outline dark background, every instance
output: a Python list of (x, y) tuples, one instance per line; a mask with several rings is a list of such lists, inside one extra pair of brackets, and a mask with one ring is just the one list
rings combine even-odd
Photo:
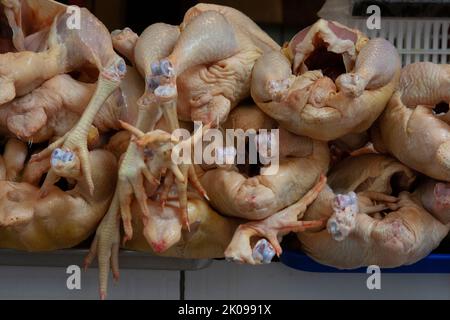
[(325, 0), (219, 0), (213, 1), (177, 0), (160, 0), (156, 1), (148, 0), (61, 0), (59, 2), (87, 7), (92, 12), (111, 30), (129, 27), (138, 34), (151, 24), (157, 22), (163, 22), (176, 25), (180, 24), (186, 11), (191, 7), (200, 2), (208, 2), (226, 5), (233, 7), (241, 11), (247, 15), (264, 29), (269, 30), (279, 36), (279, 41), (283, 42), (289, 40), (285, 30), (290, 29), (299, 30), (314, 23), (317, 19), (317, 13), (325, 2)]

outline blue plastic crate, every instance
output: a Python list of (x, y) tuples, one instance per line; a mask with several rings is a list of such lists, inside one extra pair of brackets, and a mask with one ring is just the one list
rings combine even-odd
[[(362, 268), (351, 270), (341, 270), (320, 264), (316, 262), (303, 253), (299, 251), (289, 249), (285, 249), (280, 259), (283, 264), (294, 269), (308, 272), (323, 273), (367, 273), (367, 268)], [(412, 265), (395, 268), (385, 269), (381, 270), (385, 273), (443, 273), (447, 274), (450, 273), (450, 254), (431, 254), (430, 256)]]

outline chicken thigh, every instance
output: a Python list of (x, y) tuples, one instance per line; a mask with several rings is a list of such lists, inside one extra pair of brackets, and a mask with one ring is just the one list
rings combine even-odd
[(450, 181), (450, 121), (448, 107), (450, 100), (450, 65), (439, 65), (427, 62), (420, 62), (406, 66), (402, 71), (400, 83), (387, 108), (375, 125), (372, 131), (372, 138), (377, 151), (390, 153), (408, 166), (428, 176), (438, 180)]

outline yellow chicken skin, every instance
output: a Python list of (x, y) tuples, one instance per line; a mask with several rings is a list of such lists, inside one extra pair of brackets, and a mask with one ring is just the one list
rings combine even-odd
[(86, 239), (91, 235), (106, 212), (112, 197), (117, 176), (109, 173), (117, 171), (117, 161), (111, 153), (103, 150), (90, 151), (89, 160), (94, 169), (95, 192), (91, 195), (85, 179), (79, 174), (79, 164), (73, 161), (73, 155), (60, 153), (56, 165), (61, 176), (65, 176), (70, 183), (72, 189), (65, 191), (56, 186), (52, 187), (44, 197), (40, 192), (38, 183), (42, 174), (48, 171), (50, 164), (45, 164), (39, 168), (34, 164), (25, 163), (27, 150), (26, 145), (16, 140), (10, 140), (6, 146), (4, 155), (1, 157), (0, 166), (1, 179), (0, 184), (0, 247), (30, 251), (47, 251), (74, 247)]

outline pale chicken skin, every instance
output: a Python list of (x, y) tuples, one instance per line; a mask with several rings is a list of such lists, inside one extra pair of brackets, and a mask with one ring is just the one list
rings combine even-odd
[[(385, 268), (390, 268), (412, 264), (426, 257), (436, 248), (447, 235), (450, 230), (448, 222), (448, 207), (445, 213), (447, 223), (442, 222), (435, 218), (431, 207), (424, 206), (422, 195), (420, 192), (412, 194), (406, 192), (401, 194), (398, 199), (394, 199), (395, 203), (391, 205), (391, 211), (384, 217), (371, 216), (360, 212), (355, 215), (354, 225), (345, 240), (339, 242), (332, 238), (326, 230), (315, 233), (303, 233), (299, 235), (303, 250), (314, 259), (321, 263), (343, 269), (352, 269), (365, 266), (376, 265)], [(434, 202), (438, 199), (430, 199), (425, 200)], [(375, 204), (369, 203), (370, 207)]]
[[(230, 7), (201, 3), (189, 9), (180, 25), (153, 23), (139, 35), (129, 28), (110, 33), (87, 9), (81, 9), (81, 30), (69, 30), (67, 7), (49, 0), (0, 0), (0, 135), (8, 139), (0, 159), (0, 247), (31, 251), (47, 251), (74, 247), (97, 230), (84, 266), (98, 258), (100, 298), (106, 299), (110, 269), (115, 280), (119, 279), (119, 249), (148, 252), (159, 256), (192, 259), (224, 258), (238, 263), (267, 264), (282, 253), (281, 240), (290, 232), (296, 233), (304, 251), (316, 261), (345, 270), (374, 264), (385, 268), (415, 263), (433, 251), (450, 231), (450, 156), (448, 103), (450, 99), (450, 66), (419, 62), (400, 70), (399, 54), (387, 40), (366, 38), (362, 33), (332, 21), (321, 20), (298, 33), (282, 48), (244, 14)], [(202, 143), (210, 128), (250, 130), (279, 130), (279, 141), (269, 147), (272, 137), (258, 133), (254, 141), (247, 137), (245, 144), (279, 151), (279, 169), (275, 174), (263, 175), (270, 168), (265, 164), (179, 164), (171, 157), (175, 149)], [(50, 141), (49, 147), (29, 158), (30, 144)], [(171, 133), (181, 127), (193, 132), (188, 140), (179, 139)], [(194, 131), (194, 121), (203, 122), (203, 129)], [(223, 146), (215, 154), (229, 154)], [(396, 159), (375, 152), (392, 154)]]
[[(328, 171), (329, 159), (329, 151), (326, 144), (305, 137), (297, 136), (281, 128), (279, 132), (279, 141), (274, 141), (279, 145), (272, 150), (278, 149), (279, 165), (277, 171), (272, 173), (262, 171), (269, 169), (271, 165), (261, 165), (260, 173), (254, 176), (249, 175), (246, 171), (238, 170), (238, 165), (224, 166), (203, 166), (204, 172), (200, 173), (200, 181), (208, 196), (212, 206), (224, 215), (251, 220), (260, 220), (264, 219), (296, 202), (312, 188), (320, 176)], [(232, 129), (253, 129), (258, 133), (260, 129), (277, 129), (277, 125), (268, 117), (263, 114), (256, 106), (240, 106), (231, 112), (229, 122), (226, 123), (226, 127)], [(264, 145), (258, 142), (259, 150), (263, 152)], [(263, 138), (259, 133), (255, 139)], [(263, 159), (262, 155), (261, 152), (258, 158)], [(240, 158), (236, 156), (235, 161)], [(269, 148), (273, 148), (272, 143)]]
[(447, 200), (448, 185), (433, 181), (423, 183), (412, 193), (404, 191), (397, 197), (391, 196), (392, 192), (391, 182), (396, 178), (399, 190), (408, 190), (414, 180), (414, 175), (411, 170), (392, 159), (381, 155), (369, 154), (346, 159), (331, 172), (329, 182), (332, 188), (326, 188), (313, 205), (309, 208), (304, 217), (305, 221), (321, 219), (327, 219), (326, 227), (297, 234), (304, 251), (315, 260), (321, 263), (343, 269), (351, 269), (375, 264), (387, 268), (411, 264), (423, 258), (436, 248), (449, 232)]
[(156, 82), (160, 82), (162, 88), (158, 90), (165, 95), (174, 92), (175, 88), (169, 89), (159, 77), (164, 76), (172, 78), (171, 83), (176, 86), (178, 94), (177, 105), (178, 115), (181, 120), (201, 121), (206, 124), (213, 121), (221, 123), (225, 121), (230, 111), (244, 98), (249, 97), (252, 68), (257, 59), (265, 52), (279, 50), (279, 46), (251, 20), (240, 12), (230, 7), (208, 4), (199, 4), (187, 11), (181, 27), (181, 33), (172, 53), (165, 59), (161, 60), (153, 75)]
[[(96, 115), (105, 101), (119, 86), (122, 79), (126, 72), (126, 65), (123, 59), (114, 52), (110, 35), (105, 26), (86, 9), (80, 8), (80, 14), (81, 28), (69, 28), (68, 19), (72, 18), (70, 13), (61, 13), (55, 17), (46, 41), (48, 49), (40, 52), (25, 51), (17, 52), (10, 52), (0, 55), (0, 104), (8, 103), (13, 99), (27, 94), (38, 87), (44, 82), (58, 75), (81, 69), (87, 66), (96, 67), (99, 72), (98, 81), (95, 91), (80, 119), (70, 132), (56, 141), (40, 154), (34, 155), (32, 161), (39, 161), (45, 158), (50, 158), (54, 149), (69, 150), (79, 157), (83, 170), (83, 174), (87, 179), (92, 194), (94, 190), (94, 183), (92, 179), (92, 169), (89, 162), (87, 143), (90, 129)], [(42, 189), (47, 188), (55, 183), (59, 178), (51, 168)], [(33, 68), (28, 67), (33, 64)]]
[[(25, 163), (28, 150), (25, 144), (16, 140), (12, 139), (7, 143), (5, 151), (0, 161), (0, 247), (5, 248), (32, 251), (49, 251), (74, 247), (90, 236), (109, 207), (117, 177), (109, 173), (117, 171), (117, 161), (111, 153), (101, 150), (90, 152), (90, 162), (95, 169), (94, 173), (96, 190), (92, 196), (86, 182), (79, 174), (79, 165), (72, 163), (71, 171), (59, 172), (68, 178), (74, 184), (74, 188), (69, 191), (64, 191), (54, 185), (46, 196), (41, 197), (38, 183), (41, 177), (49, 168), (49, 164), (38, 167), (34, 164)], [(61, 154), (61, 161), (72, 162), (65, 155)]]
[[(408, 166), (432, 178), (450, 182), (450, 120), (448, 110), (448, 104), (450, 100), (450, 65), (440, 65), (424, 62), (407, 65), (402, 71), (400, 82), (396, 92), (391, 99), (388, 106), (372, 130), (372, 137), (376, 149), (381, 152), (390, 153)], [(441, 102), (445, 107), (441, 110), (437, 107)]]
[(369, 40), (357, 30), (350, 29), (338, 23), (321, 19), (312, 26), (298, 33), (284, 50), (265, 53), (257, 62), (253, 70), (251, 91), (253, 99), (264, 112), (279, 122), (282, 127), (294, 133), (325, 141), (331, 141), (350, 134), (357, 134), (366, 131), (381, 114), (397, 85), (400, 71), (400, 60), (396, 49), (387, 41), (383, 39)]
[[(96, 89), (96, 84), (86, 83), (75, 80), (71, 76), (64, 74), (55, 77), (45, 82), (41, 86), (25, 96), (16, 99), (0, 108), (0, 130), (3, 134), (17, 137), (24, 141), (35, 143), (45, 142), (54, 137), (62, 137), (73, 128), (79, 120), (86, 108)], [(94, 119), (93, 124), (101, 133), (121, 129), (120, 120), (132, 123), (136, 121), (138, 111), (137, 100), (144, 90), (144, 83), (141, 77), (132, 67), (128, 72), (118, 89), (107, 99)]]
[[(211, 208), (206, 201), (193, 194), (189, 200), (188, 207), (188, 212), (190, 224), (190, 233), (182, 230), (177, 210), (178, 204), (173, 201), (169, 201), (163, 209), (158, 202), (148, 200), (148, 204), (150, 211), (155, 212), (149, 220), (142, 220), (136, 219), (133, 223), (133, 227), (136, 231), (136, 235), (133, 239), (126, 243), (125, 248), (133, 250), (148, 252), (152, 252), (165, 257), (173, 257), (191, 259), (201, 259), (224, 258), (224, 253), (238, 225), (238, 221), (222, 216)], [(149, 246), (148, 239), (148, 233), (156, 233), (157, 235), (149, 236), (153, 239), (160, 239), (158, 243), (162, 246), (155, 245)], [(135, 202), (132, 206), (132, 211), (136, 213), (140, 210)], [(170, 223), (172, 219), (174, 223)]]

